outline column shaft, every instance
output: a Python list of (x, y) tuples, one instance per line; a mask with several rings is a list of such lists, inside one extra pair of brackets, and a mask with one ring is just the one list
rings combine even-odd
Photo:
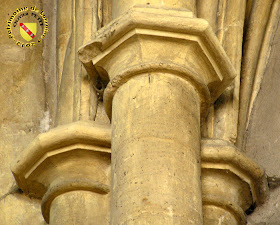
[(202, 224), (202, 209), (200, 171), (200, 98), (195, 88), (185, 80), (171, 74), (153, 72), (149, 74), (142, 74), (131, 79), (120, 87), (115, 94), (113, 101), (112, 128), (112, 176), (111, 225), (122, 224), (189, 224), (197, 225)]
[(72, 192), (65, 193), (55, 198), (51, 205), (50, 212), (50, 225), (60, 225), (64, 224), (71, 225), (107, 225), (109, 221), (108, 222), (107, 215), (108, 205), (109, 201), (103, 201), (107, 196), (100, 195), (100, 194), (88, 191), (70, 191)]
[(240, 225), (235, 216), (226, 209), (223, 208), (218, 206), (212, 205), (203, 205), (204, 224), (207, 225), (218, 225), (216, 224), (223, 225)]
[(145, 7), (164, 8), (176, 9), (183, 10), (187, 10), (192, 11), (195, 15), (196, 13), (196, 0), (113, 0), (113, 18), (116, 18), (127, 11), (131, 8), (135, 6)]

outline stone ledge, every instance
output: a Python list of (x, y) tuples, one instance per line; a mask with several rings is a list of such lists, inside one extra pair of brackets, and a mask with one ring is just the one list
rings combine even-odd
[[(234, 207), (243, 209), (243, 213), (251, 207), (254, 207), (263, 203), (268, 198), (268, 186), (264, 170), (240, 151), (233, 145), (227, 141), (215, 139), (204, 139), (202, 142), (201, 162), (202, 171), (210, 171), (212, 177), (211, 179), (202, 176), (202, 180), (205, 179), (202, 183), (202, 188), (210, 188), (213, 193), (205, 193), (204, 198), (209, 199), (207, 198), (213, 199), (213, 196), (220, 191), (220, 196), (217, 195), (218, 200), (224, 195), (228, 194), (230, 196), (225, 196)], [(230, 186), (235, 194), (233, 195), (227, 186), (230, 180), (235, 186), (230, 185)], [(242, 214), (239, 215), (241, 222), (245, 224)], [(216, 174), (216, 178), (212, 178)], [(216, 205), (215, 201), (212, 205)], [(241, 210), (234, 210), (237, 212)], [(222, 183), (224, 178), (224, 184)], [(217, 175), (222, 173), (222, 175)]]
[[(165, 68), (178, 72), (175, 68), (184, 68), (187, 72), (183, 77), (191, 80), (199, 86), (198, 90), (202, 96), (202, 103), (206, 102), (201, 93), (205, 93), (209, 90), (211, 98), (210, 103), (215, 101), (236, 75), (236, 72), (225, 52), (206, 20), (190, 17), (189, 12), (185, 14), (181, 12), (177, 15), (175, 9), (172, 14), (160, 9), (147, 10), (146, 8), (138, 8), (136, 7), (120, 18), (117, 18), (97, 33), (95, 40), (81, 47), (78, 52), (80, 59), (89, 73), (98, 73), (106, 83), (110, 81), (108, 87), (114, 87), (127, 81), (127, 71), (133, 68), (134, 74), (129, 73), (129, 77), (139, 74), (144, 65), (154, 64), (159, 66), (146, 67), (146, 72), (162, 71), (171, 72)], [(105, 98), (106, 108), (109, 116), (111, 106)], [(107, 93), (108, 99), (113, 99), (108, 92), (111, 91), (107, 89)], [(206, 105), (201, 111), (205, 114)], [(207, 91), (201, 90), (207, 87)]]
[(50, 185), (58, 180), (64, 180), (76, 178), (81, 178), (90, 180), (109, 185), (110, 181), (110, 147), (111, 143), (110, 132), (110, 127), (90, 122), (77, 122), (61, 126), (39, 135), (16, 160), (11, 169), (19, 187), (26, 193), (34, 197), (42, 198)]

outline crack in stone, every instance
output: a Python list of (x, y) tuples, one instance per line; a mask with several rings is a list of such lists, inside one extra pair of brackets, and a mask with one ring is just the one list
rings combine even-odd
[(8, 192), (0, 197), (0, 201), (1, 201), (7, 197), (7, 196), (17, 193), (21, 193), (19, 194), (23, 193), (21, 189), (16, 185), (13, 185)]

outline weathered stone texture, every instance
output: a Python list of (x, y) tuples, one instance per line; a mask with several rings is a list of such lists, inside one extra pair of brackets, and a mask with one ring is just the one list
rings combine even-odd
[[(280, 156), (280, 143), (279, 139), (280, 129), (280, 105), (278, 100), (280, 97), (280, 79), (279, 75), (280, 67), (279, 61), (280, 55), (280, 47), (279, 43), (280, 37), (280, 26), (278, 25), (277, 31), (272, 43), (271, 42), (272, 48), (271, 53), (261, 86), (261, 88), (257, 98), (255, 104), (251, 118), (249, 127), (247, 131), (247, 140), (246, 151), (247, 155), (256, 161), (260, 165), (264, 167), (268, 176), (273, 177), (273, 176), (280, 177), (280, 166), (279, 162)], [(258, 209), (249, 217), (250, 224), (254, 225), (254, 224), (262, 222), (266, 225), (280, 225), (280, 219), (279, 217), (280, 213), (280, 189), (279, 187), (271, 191), (270, 198), (265, 205)]]
[[(196, 0), (60, 0), (8, 0), (0, 8), (0, 225), (46, 225), (49, 220), (51, 225), (88, 224), (140, 224), (182, 224), (227, 225), (238, 225), (246, 223), (245, 211), (257, 202), (261, 184), (267, 188), (261, 166), (266, 170), (271, 186), (270, 199), (248, 217), (248, 225), (279, 225), (280, 205), (280, 143), (279, 139), (280, 129), (280, 75), (280, 25), (271, 44), (270, 56), (258, 96), (254, 102), (244, 101), (253, 106), (245, 141), (245, 155), (231, 144), (217, 145), (221, 140), (212, 139), (206, 149), (200, 135), (200, 116), (205, 114), (209, 105), (213, 103), (233, 78), (234, 68), (240, 72), (244, 16), (246, 22), (250, 16), (250, 6), (255, 4), (258, 0)], [(2, 32), (11, 13), (18, 7), (34, 5), (44, 10), (49, 22), (49, 31), (43, 42), (30, 49), (17, 46), (8, 36), (6, 31)], [(220, 109), (212, 107), (210, 111), (211, 138), (221, 138), (234, 143), (237, 135), (237, 117), (239, 113), (239, 78), (237, 74), (234, 92), (231, 85), (216, 104)], [(106, 157), (90, 157), (95, 136), (85, 131), (97, 128), (97, 123), (109, 125), (106, 134), (112, 129), (112, 180), (110, 184), (110, 155), (111, 137), (107, 134)], [(254, 71), (259, 63), (265, 63), (257, 58), (263, 40), (253, 41), (262, 35), (257, 34), (251, 43), (258, 43), (258, 49), (253, 47), (248, 54), (254, 58)], [(66, 121), (65, 131), (58, 125), (59, 136), (53, 128), (57, 111), (61, 120)], [(82, 176), (97, 184), (89, 189), (86, 182), (78, 182)], [(102, 101), (104, 89), (97, 90), (98, 78), (103, 79), (103, 89), (108, 84)], [(71, 27), (67, 41), (63, 42), (65, 25)], [(89, 56), (78, 59), (78, 49), (80, 45), (89, 46), (79, 54)], [(10, 165), (19, 163), (22, 167), (13, 175)], [(94, 192), (97, 185), (103, 187), (104, 182), (106, 187), (105, 193)], [(75, 119), (87, 124), (79, 130), (74, 123)], [(26, 195), (41, 190), (38, 200)], [(257, 32), (260, 27), (257, 19), (252, 18), (255, 26), (253, 30)], [(48, 156), (59, 155), (52, 160), (42, 160), (46, 152)], [(63, 58), (71, 51), (71, 59), (67, 64)], [(76, 80), (75, 86), (69, 87), (69, 77)], [(173, 63), (188, 67), (189, 71), (175, 67)], [(131, 15), (120, 16), (129, 9), (135, 12)], [(83, 147), (87, 154), (72, 151)], [(25, 173), (26, 164), (35, 174)], [(84, 146), (79, 146), (80, 137), (85, 137)], [(69, 143), (74, 145), (68, 153), (63, 147), (69, 147)], [(71, 127), (67, 140), (58, 139), (68, 133)], [(57, 182), (62, 184), (62, 193), (58, 188)], [(26, 158), (18, 157), (24, 150)], [(100, 151), (105, 149), (103, 145), (97, 146)], [(90, 74), (91, 67), (95, 67), (94, 74)], [(72, 73), (61, 73), (66, 68)], [(203, 82), (196, 80), (199, 73)], [(278, 0), (268, 2), (280, 5)], [(271, 7), (267, 4), (265, 16)], [(107, 181), (97, 180), (98, 175)], [(209, 22), (196, 18), (201, 16)], [(65, 82), (61, 88), (62, 76)], [(264, 23), (261, 31), (265, 34)], [(196, 70), (195, 77), (190, 71)], [(253, 70), (245, 66), (251, 74)], [(29, 188), (23, 189), (27, 182)], [(110, 25), (112, 18), (117, 19)]]
[[(46, 86), (46, 81), (52, 82), (52, 77), (46, 78), (44, 59), (49, 53), (43, 55), (43, 44), (36, 45), (34, 49), (22, 48), (16, 45), (14, 41), (10, 40), (7, 33), (4, 29), (6, 26), (6, 22), (11, 14), (16, 8), (26, 6), (30, 7), (34, 5), (46, 11), (52, 11), (52, 4), (48, 5), (51, 1), (45, 1), (44, 6), (41, 1), (32, 1), (28, 0), (20, 1), (12, 0), (1, 4), (0, 13), (0, 25), (1, 29), (0, 36), (0, 66), (1, 70), (0, 75), (0, 155), (0, 224), (7, 225), (11, 224), (15, 225), (20, 224), (28, 225), (29, 224), (45, 224), (41, 214), (40, 205), (40, 200), (32, 199), (17, 191), (15, 185), (15, 181), (10, 169), (12, 162), (35, 137), (41, 131), (45, 131), (51, 122), (49, 118), (48, 105), (53, 105), (55, 99), (51, 91), (50, 83)], [(45, 41), (48, 42), (51, 35), (47, 35)], [(51, 17), (48, 12), (48, 18), (51, 22)], [(46, 98), (46, 90), (50, 94)]]

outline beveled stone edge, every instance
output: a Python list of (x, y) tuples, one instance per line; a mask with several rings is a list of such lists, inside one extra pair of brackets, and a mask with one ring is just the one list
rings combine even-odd
[[(28, 189), (25, 178), (26, 173), (39, 162), (44, 155), (55, 150), (74, 145), (79, 144), (98, 146), (104, 147), (109, 149), (111, 145), (111, 131), (110, 126), (91, 122), (78, 121), (76, 122), (60, 126), (51, 130), (46, 133), (39, 134), (13, 163), (11, 166), (11, 170), (19, 187), (25, 192), (28, 193)], [(111, 151), (101, 150), (97, 148), (95, 151), (102, 152), (110, 154)]]
[(238, 150), (234, 145), (224, 140), (216, 139), (202, 139), (201, 144), (201, 165), (203, 169), (205, 163), (213, 163), (213, 169), (227, 169), (236, 175), (242, 180), (246, 182), (249, 186), (251, 191), (253, 204), (260, 205), (264, 203), (268, 196), (268, 186), (265, 173), (263, 169), (259, 165), (249, 158), (243, 153)]
[(116, 42), (119, 39), (132, 30), (138, 28), (156, 30), (172, 32), (191, 35), (199, 36), (204, 45), (211, 54), (213, 59), (214, 59), (220, 73), (224, 75), (221, 85), (217, 93), (213, 94), (212, 102), (215, 101), (236, 75), (236, 72), (226, 53), (215, 35), (211, 29), (209, 24), (206, 20), (195, 18), (166, 15), (157, 14), (144, 12), (134, 7), (133, 9), (121, 17), (116, 19), (106, 26), (97, 32), (95, 40), (90, 42), (79, 48), (78, 53), (80, 59), (86, 68), (90, 68), (94, 67), (91, 61), (92, 59), (103, 52), (109, 46)]

